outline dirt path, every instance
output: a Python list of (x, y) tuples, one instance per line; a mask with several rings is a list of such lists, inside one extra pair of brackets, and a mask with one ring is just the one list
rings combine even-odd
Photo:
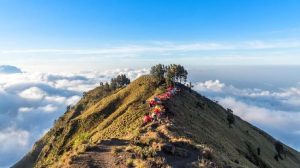
[(187, 157), (182, 157), (174, 155), (172, 155), (164, 153), (163, 156), (166, 160), (165, 161), (173, 168), (186, 168), (187, 166), (187, 164), (189, 164), (193, 162), (198, 161), (199, 158), (201, 158), (201, 153), (197, 150), (188, 148), (184, 148), (187, 150)]
[(70, 167), (73, 168), (100, 168), (119, 167), (126, 167), (121, 165), (117, 165), (117, 159), (111, 152), (112, 148), (114, 147), (128, 145), (128, 142), (123, 140), (116, 139), (112, 139), (110, 140), (106, 140), (102, 142), (96, 146), (90, 149), (84, 153), (79, 155), (75, 158), (73, 159), (71, 164)]

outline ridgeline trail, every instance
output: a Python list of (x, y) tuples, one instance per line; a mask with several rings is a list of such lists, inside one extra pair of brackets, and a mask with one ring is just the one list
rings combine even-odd
[(84, 97), (73, 107), (57, 120), (52, 129), (36, 143), (32, 150), (21, 160), (13, 166), (13, 168), (46, 167), (170, 167), (229, 167), (236, 168), (240, 167), (255, 168), (300, 168), (300, 154), (289, 146), (282, 144), (286, 157), (275, 159), (277, 152), (275, 148), (276, 139), (259, 129), (238, 117), (234, 116), (234, 123), (229, 128), (227, 118), (230, 113), (227, 109), (183, 85), (177, 84), (181, 91), (162, 103), (166, 111), (162, 113), (162, 119), (144, 124), (142, 119), (147, 113), (152, 112), (153, 108), (149, 108), (148, 102), (158, 95), (163, 95), (167, 90), (167, 85), (151, 75), (145, 75), (140, 77), (126, 86), (113, 90), (106, 90), (102, 87), (98, 87), (86, 93)]

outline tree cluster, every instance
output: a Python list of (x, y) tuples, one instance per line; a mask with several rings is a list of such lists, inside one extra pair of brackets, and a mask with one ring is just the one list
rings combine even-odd
[(164, 79), (166, 71), (166, 69), (165, 65), (159, 64), (156, 65), (151, 67), (150, 74), (156, 77), (161, 81)]
[(126, 77), (126, 76), (125, 74), (120, 74), (122, 75), (118, 75), (116, 78), (112, 78), (111, 81), (110, 86), (113, 90), (119, 88), (123, 86), (127, 86), (126, 85), (130, 84), (130, 79)]
[(186, 82), (188, 73), (187, 71), (182, 65), (178, 64), (174, 64), (166, 65), (159, 64), (152, 67), (151, 66), (150, 74), (156, 77), (161, 81), (165, 80), (167, 83), (168, 84), (172, 84), (175, 82), (180, 82), (178, 83)]
[(126, 75), (124, 74), (120, 74), (122, 75), (118, 75), (117, 77), (111, 79), (110, 83), (106, 82), (105, 83), (101, 82), (100, 83), (100, 87), (103, 87), (105, 91), (106, 90), (107, 91), (114, 90), (116, 89), (127, 85), (130, 84), (130, 79), (126, 77)]

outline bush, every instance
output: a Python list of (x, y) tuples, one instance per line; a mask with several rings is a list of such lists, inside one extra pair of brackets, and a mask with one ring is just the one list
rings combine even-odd
[(233, 113), (234, 112), (230, 109), (227, 109), (228, 114), (227, 115), (227, 119), (229, 126), (230, 129), (231, 127), (231, 125), (234, 124), (235, 120)]
[(81, 144), (86, 144), (88, 141), (89, 137), (88, 133), (83, 133), (79, 135), (75, 140), (73, 145), (76, 147), (80, 145)]
[(154, 157), (156, 155), (156, 151), (151, 147), (147, 147), (143, 148), (143, 152), (142, 150), (144, 156), (147, 158), (150, 157)]
[(151, 147), (144, 147), (136, 146), (132, 146), (132, 147), (130, 150), (129, 148), (126, 150), (129, 150), (136, 154), (143, 159), (151, 157), (153, 157), (157, 154), (155, 149), (154, 149)]
[(74, 113), (78, 115), (84, 110), (84, 106), (82, 104), (78, 104), (75, 109), (74, 112)]
[(111, 151), (113, 155), (114, 154), (117, 154), (123, 151), (123, 148), (121, 147), (113, 147)]
[(132, 159), (127, 159), (126, 162), (126, 166), (129, 167), (134, 167), (134, 160)]
[(142, 168), (149, 167), (143, 160), (137, 159), (135, 161), (134, 159), (134, 164), (135, 168)]
[(274, 145), (275, 147), (276, 153), (277, 151), (277, 156), (281, 159), (283, 160), (283, 157), (280, 155), (284, 154), (285, 156), (284, 148), (283, 144), (281, 142), (277, 141), (276, 141)]
[(211, 151), (207, 150), (203, 150), (202, 153), (203, 158), (210, 160), (212, 159), (212, 155)]

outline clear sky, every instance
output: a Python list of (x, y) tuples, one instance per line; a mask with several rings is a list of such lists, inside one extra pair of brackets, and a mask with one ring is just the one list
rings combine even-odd
[(300, 9), (300, 1), (296, 0), (239, 0), (215, 0), (211, 1), (197, 0), (187, 0), (183, 1), (165, 0), (161, 1), (155, 0), (60, 0), (30, 0), (26, 1), (18, 0), (0, 0), (0, 57), (3, 64), (13, 64), (27, 68), (39, 64), (44, 68), (55, 60), (56, 66), (63, 65), (69, 61), (70, 56), (74, 60), (74, 64), (84, 67), (93, 66), (106, 60), (105, 67), (114, 67), (116, 58), (124, 65), (143, 65), (154, 62), (163, 56), (163, 62), (182, 62), (195, 65), (195, 61), (208, 64), (299, 64), (300, 42)]

